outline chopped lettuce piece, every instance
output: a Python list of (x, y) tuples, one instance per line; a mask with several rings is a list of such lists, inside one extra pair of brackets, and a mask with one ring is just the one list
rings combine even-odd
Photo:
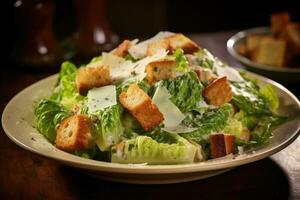
[[(231, 118), (226, 125), (223, 131), (223, 132), (227, 134), (231, 134), (235, 136), (236, 139), (235, 140), (236, 144), (241, 145), (247, 143), (249, 139), (248, 134), (249, 133), (248, 129), (244, 126), (243, 127), (243, 123), (235, 118)], [(246, 134), (248, 135), (245, 135)]]
[(184, 51), (183, 50), (179, 48), (180, 49), (176, 49), (173, 55), (175, 58), (176, 63), (175, 70), (178, 72), (187, 72), (189, 68), (187, 59), (186, 58), (184, 54)]
[(129, 85), (134, 83), (138, 84), (139, 88), (141, 88), (146, 94), (150, 90), (150, 86), (145, 82), (147, 81), (137, 81), (133, 79), (130, 79), (128, 80), (124, 82), (123, 82), (116, 87), (117, 92), (117, 96), (119, 96), (119, 94), (123, 91), (127, 91), (127, 90), (129, 86)]
[(279, 100), (277, 95), (273, 87), (271, 86), (273, 85), (267, 84), (260, 88), (259, 92), (260, 92), (263, 97), (268, 103), (271, 110), (272, 110), (275, 114), (279, 106)]
[(169, 133), (164, 131), (165, 130), (159, 129), (154, 130), (151, 134), (150, 137), (160, 143), (162, 143), (173, 144), (178, 142), (178, 138), (179, 138), (177, 134), (173, 133)]
[(91, 148), (83, 150), (77, 151), (74, 152), (74, 154), (80, 157), (86, 158), (89, 159), (94, 159), (96, 155), (97, 151), (95, 144), (94, 146), (91, 147)]
[(259, 118), (258, 117), (249, 115), (242, 110), (239, 111), (239, 112), (234, 115), (234, 118), (240, 121), (244, 127), (249, 128), (247, 129), (252, 130), (257, 124), (259, 120)]
[(271, 115), (272, 113), (269, 109), (267, 104), (265, 100), (260, 93), (258, 89), (253, 83), (249, 82), (232, 82), (232, 87), (234, 95), (233, 98), (233, 102), (236, 106), (250, 115), (255, 115), (259, 116), (266, 115)]
[(254, 129), (251, 134), (251, 142), (253, 146), (265, 144), (273, 135), (272, 130), (273, 132), (274, 128), (287, 121), (287, 117), (282, 116), (278, 116), (274, 115), (275, 116), (270, 116), (264, 117), (261, 119), (259, 121), (257, 125)]
[(162, 83), (164, 87), (168, 90), (171, 96), (171, 101), (183, 112), (187, 112), (197, 108), (197, 103), (202, 100), (203, 100), (202, 94), (203, 86), (200, 81), (199, 81), (195, 72), (190, 71), (190, 72), (178, 77), (173, 80), (164, 80)]
[(39, 102), (35, 108), (34, 112), (35, 116), (35, 121), (38, 131), (46, 137), (46, 138), (52, 142), (54, 142), (54, 141), (56, 137), (56, 130), (64, 119), (72, 115), (56, 102), (52, 100), (48, 99), (44, 99)]
[(103, 57), (101, 56), (97, 56), (99, 57), (93, 57), (91, 60), (88, 64), (93, 64), (101, 61)]
[(214, 59), (212, 55), (205, 49), (200, 49), (199, 51), (194, 54), (197, 58), (196, 60), (199, 66), (205, 68), (212, 69), (214, 64)]
[(62, 63), (61, 69), (59, 75), (58, 84), (54, 90), (53, 94), (51, 95), (50, 99), (54, 100), (58, 102), (66, 108), (66, 109), (71, 110), (71, 109), (75, 103), (77, 103), (83, 99), (84, 97), (79, 94), (76, 89), (75, 78), (76, 80), (76, 73), (77, 69), (75, 65), (70, 62), (66, 61), (66, 62)]
[(94, 130), (92, 131), (92, 135), (94, 138), (95, 142), (100, 149), (101, 151), (105, 151), (109, 150), (111, 146), (120, 142), (123, 131), (123, 127), (121, 121), (122, 107), (118, 104), (116, 104), (116, 105), (105, 108), (102, 112), (102, 110), (97, 111), (96, 113), (91, 116), (92, 120), (94, 123)]
[(189, 133), (185, 133), (181, 134), (184, 138), (190, 139), (198, 143), (202, 140), (203, 140), (207, 139), (209, 134), (216, 132), (222, 131), (225, 127), (233, 112), (233, 107), (229, 104), (225, 104), (218, 108), (211, 110), (206, 111), (199, 119), (197, 116), (193, 118), (191, 126), (197, 127), (197, 130)]
[(195, 157), (196, 151), (196, 146), (190, 143), (182, 137), (177, 136), (177, 143), (167, 144), (169, 143), (160, 143), (150, 137), (146, 136), (139, 136), (134, 139), (124, 141), (123, 148), (118, 148), (119, 144), (111, 150), (112, 155), (111, 158), (111, 162), (116, 163), (131, 163), (136, 164), (140, 163), (155, 164), (176, 164), (193, 163)]

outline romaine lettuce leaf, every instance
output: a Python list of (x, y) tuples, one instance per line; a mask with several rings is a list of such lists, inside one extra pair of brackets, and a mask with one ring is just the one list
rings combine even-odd
[(206, 49), (201, 49), (193, 55), (197, 56), (196, 57), (196, 61), (200, 67), (211, 69), (212, 69), (215, 61), (213, 57), (211, 56), (213, 55), (207, 55), (210, 54)]
[(202, 100), (203, 100), (202, 94), (203, 86), (200, 81), (199, 81), (195, 72), (190, 71), (190, 72), (178, 77), (173, 80), (164, 80), (162, 83), (163, 85), (168, 91), (171, 96), (170, 100), (183, 112), (187, 112), (197, 108), (197, 103)]
[(53, 143), (56, 137), (56, 130), (64, 119), (70, 116), (71, 114), (56, 102), (52, 100), (48, 99), (44, 99), (39, 102), (35, 108), (34, 112), (35, 116), (35, 121), (38, 131), (42, 134), (49, 140)]
[(54, 100), (58, 102), (66, 108), (66, 109), (71, 110), (72, 106), (76, 103), (77, 103), (84, 98), (82, 96), (77, 92), (76, 87), (75, 81), (76, 77), (76, 73), (77, 69), (75, 65), (70, 62), (66, 61), (66, 62), (62, 63), (61, 69), (59, 75), (58, 84), (54, 90), (53, 94), (51, 95), (50, 99)]
[(255, 115), (259, 116), (266, 115), (271, 115), (272, 113), (270, 109), (269, 110), (268, 105), (265, 100), (260, 93), (258, 88), (251, 82), (232, 82), (232, 87), (234, 95), (233, 98), (233, 102), (236, 106), (250, 115)]
[(191, 126), (199, 128), (195, 131), (189, 133), (185, 133), (181, 134), (184, 138), (190, 139), (198, 143), (202, 140), (207, 139), (209, 134), (216, 132), (222, 131), (225, 127), (233, 112), (233, 107), (229, 104), (225, 104), (220, 107), (212, 110), (209, 110), (206, 112), (200, 117), (195, 116), (191, 122), (193, 123), (189, 125)]
[(264, 144), (264, 143), (268, 142), (269, 138), (271, 138), (273, 135), (272, 130), (273, 132), (274, 128), (287, 121), (287, 117), (274, 115), (272, 116), (262, 117), (264, 118), (260, 119), (257, 125), (251, 133), (251, 144), (255, 146)]
[(186, 58), (184, 54), (184, 51), (183, 50), (179, 48), (180, 49), (176, 49), (173, 55), (175, 58), (176, 63), (175, 70), (175, 71), (180, 72), (187, 72), (189, 68), (187, 59)]
[(126, 81), (121, 83), (122, 84), (117, 85), (116, 89), (117, 91), (117, 96), (119, 96), (122, 91), (127, 91), (128, 88), (131, 84), (136, 83), (139, 87), (140, 88), (146, 93), (150, 90), (150, 86), (144, 81), (138, 81), (131, 79), (130, 79)]
[(193, 163), (195, 157), (196, 151), (196, 146), (190, 143), (185, 139), (178, 136), (177, 143), (167, 144), (169, 143), (160, 143), (150, 137), (146, 136), (139, 136), (134, 139), (124, 141), (124, 146), (122, 149), (115, 147), (113, 147), (111, 152), (112, 154), (111, 158), (111, 162), (116, 163), (131, 163), (135, 164), (139, 163), (156, 164), (174, 164)]
[(277, 95), (273, 87), (271, 86), (273, 85), (267, 84), (260, 88), (259, 92), (261, 93), (262, 97), (266, 100), (269, 105), (269, 109), (270, 108), (272, 112), (276, 113), (279, 106), (279, 100)]
[(247, 129), (252, 130), (257, 124), (259, 120), (259, 117), (251, 115), (249, 115), (242, 110), (239, 111), (239, 112), (234, 115), (234, 118), (240, 121), (244, 127), (249, 128)]
[(91, 116), (92, 120), (93, 122), (94, 120), (94, 131), (92, 131), (92, 136), (94, 137), (95, 141), (95, 142), (100, 149), (101, 151), (105, 151), (109, 150), (111, 146), (120, 142), (123, 131), (123, 127), (121, 122), (122, 108), (119, 104), (117, 104), (106, 108), (102, 111), (98, 111)]

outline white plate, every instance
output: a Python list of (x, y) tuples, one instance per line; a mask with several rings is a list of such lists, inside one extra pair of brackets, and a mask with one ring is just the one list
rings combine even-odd
[(279, 112), (289, 117), (290, 121), (284, 124), (275, 130), (275, 135), (272, 139), (269, 145), (246, 154), (235, 157), (229, 156), (199, 163), (179, 165), (156, 165), (154, 166), (118, 164), (86, 159), (64, 152), (56, 148), (41, 135), (33, 126), (33, 109), (35, 102), (44, 97), (49, 96), (57, 80), (57, 75), (50, 76), (28, 87), (19, 93), (9, 102), (4, 110), (2, 117), (2, 125), (8, 137), (19, 146), (25, 149), (43, 156), (50, 158), (67, 165), (82, 169), (88, 173), (101, 178), (120, 182), (145, 184), (170, 183), (182, 182), (205, 178), (222, 173), (234, 167), (244, 164), (256, 161), (269, 156), (281, 150), (295, 140), (298, 135), (300, 127), (300, 104), (297, 98), (285, 88), (279, 84), (275, 82), (257, 75), (250, 73), (251, 76), (258, 79), (260, 84), (271, 83), (275, 87), (280, 99), (280, 107)]

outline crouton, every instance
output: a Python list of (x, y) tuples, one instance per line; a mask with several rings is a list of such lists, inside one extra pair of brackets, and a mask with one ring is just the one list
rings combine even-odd
[(277, 37), (279, 36), (281, 32), (285, 27), (289, 22), (290, 24), (290, 17), (288, 13), (286, 12), (282, 12), (280, 13), (276, 13), (271, 15), (271, 30), (274, 36)]
[(178, 48), (184, 49), (183, 50), (186, 55), (187, 54), (191, 54), (198, 51), (199, 50), (199, 46), (194, 42), (182, 34), (180, 33), (176, 34), (175, 34), (168, 37), (166, 39), (169, 41), (171, 50), (174, 51)]
[(246, 44), (244, 43), (241, 44), (237, 46), (237, 51), (240, 55), (247, 56), (248, 54), (248, 49)]
[(203, 68), (197, 65), (194, 65), (190, 66), (190, 70), (191, 68), (197, 75), (198, 79), (202, 82), (210, 83), (211, 82), (217, 78), (216, 75), (213, 74), (212, 71), (206, 68)]
[(227, 134), (212, 134), (214, 135), (210, 135), (210, 143), (211, 157), (213, 158), (217, 158), (225, 156), (234, 152), (235, 148), (235, 136)]
[(122, 105), (135, 117), (145, 131), (149, 131), (153, 129), (163, 121), (164, 119), (162, 114), (157, 107), (152, 101), (150, 97), (141, 89), (139, 88), (137, 84), (131, 84), (126, 92), (123, 91), (119, 96), (119, 100)]
[(254, 60), (256, 57), (258, 53), (258, 51), (263, 40), (270, 38), (272, 38), (272, 36), (270, 35), (251, 35), (246, 38), (246, 44), (247, 54), (250, 58)]
[(105, 65), (101, 67), (83, 67), (78, 69), (76, 76), (76, 87), (78, 92), (82, 95), (86, 95), (89, 89), (96, 87), (98, 87), (108, 85), (112, 83), (112, 79), (110, 75), (110, 71), (108, 66), (106, 65)]
[(127, 40), (124, 40), (117, 48), (114, 52), (113, 50), (113, 55), (119, 56), (120, 57), (124, 57), (127, 53), (128, 55), (128, 49), (132, 46), (131, 41)]
[(224, 137), (224, 134), (212, 134), (214, 135), (210, 135), (210, 143), (211, 157), (214, 158), (222, 157), (226, 155), (226, 149)]
[(157, 81), (167, 79), (173, 79), (175, 76), (175, 64), (176, 64), (175, 60), (158, 60), (160, 61), (155, 61), (150, 63), (146, 66), (147, 78), (147, 79), (150, 85), (151, 84)]
[(230, 134), (224, 134), (225, 147), (226, 151), (226, 155), (233, 153), (234, 153), (235, 149), (235, 136)]
[(261, 42), (260, 47), (258, 51), (256, 56), (254, 57), (254, 61), (258, 63), (263, 64), (277, 66), (283, 66), (284, 62), (285, 62), (286, 42), (282, 40), (280, 40), (268, 38), (269, 39), (265, 39)]
[(62, 121), (57, 131), (57, 137), (56, 135), (55, 145), (56, 147), (65, 151), (72, 152), (86, 149), (89, 147), (91, 135), (90, 130), (90, 120), (87, 116), (83, 115), (74, 115)]
[(292, 57), (293, 56), (297, 54), (300, 54), (300, 24), (298, 23), (289, 23), (289, 24), (285, 26), (285, 28), (281, 33), (279, 37), (281, 39), (286, 41), (287, 43), (288, 50), (287, 53), (290, 53)]
[(161, 39), (163, 40), (160, 40), (150, 43), (148, 46), (146, 54), (148, 56), (154, 55), (157, 51), (161, 49), (170, 50), (170, 44), (169, 40), (165, 39)]
[(217, 79), (212, 82), (204, 89), (203, 93), (204, 97), (208, 100), (210, 104), (217, 106), (219, 106), (230, 101), (231, 101), (233, 95), (232, 92), (230, 85), (231, 84), (227, 81), (227, 77), (222, 77)]

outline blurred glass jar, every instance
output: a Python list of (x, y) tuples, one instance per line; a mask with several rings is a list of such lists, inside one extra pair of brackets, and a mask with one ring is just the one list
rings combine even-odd
[(117, 45), (118, 41), (118, 36), (112, 32), (111, 28), (106, 18), (107, 2), (106, 0), (75, 0), (75, 4), (77, 19), (77, 30), (74, 37), (75, 41), (75, 47), (77, 52), (77, 56), (85, 58), (90, 59), (95, 56), (99, 56), (102, 51), (108, 51), (112, 49)]
[(15, 17), (19, 32), (18, 31), (18, 36), (12, 56), (15, 63), (23, 67), (31, 68), (46, 71), (50, 71), (59, 69), (60, 64), (63, 60), (63, 52), (56, 39), (54, 35), (53, 26), (53, 16), (55, 8), (55, 4), (54, 0), (17, 0), (14, 5), (15, 5)]

